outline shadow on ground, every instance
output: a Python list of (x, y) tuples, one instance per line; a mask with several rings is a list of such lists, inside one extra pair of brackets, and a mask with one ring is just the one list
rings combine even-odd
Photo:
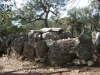
[(41, 73), (37, 72), (31, 73), (16, 73), (10, 72), (0, 73), (0, 75), (63, 75), (64, 72), (63, 71), (61, 72), (62, 71), (58, 72), (48, 73)]

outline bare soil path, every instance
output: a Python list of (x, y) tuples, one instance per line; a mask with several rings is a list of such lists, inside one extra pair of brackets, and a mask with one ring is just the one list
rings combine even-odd
[(48, 66), (45, 64), (37, 64), (34, 66), (32, 62), (26, 61), (22, 61), (24, 62), (13, 59), (9, 58), (8, 60), (8, 57), (4, 56), (5, 57), (0, 57), (0, 75), (100, 75), (100, 67), (99, 63), (96, 63), (96, 66), (92, 67), (82, 66), (76, 66), (68, 67), (60, 68), (56, 68)]

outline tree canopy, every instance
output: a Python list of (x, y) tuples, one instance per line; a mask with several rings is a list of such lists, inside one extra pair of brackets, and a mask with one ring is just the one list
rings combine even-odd
[(65, 5), (66, 7), (66, 0), (31, 0), (27, 2), (27, 4), (22, 8), (24, 9), (19, 9), (19, 11), (17, 15), (17, 17), (21, 19), (21, 23), (26, 24), (24, 23), (29, 23), (33, 22), (37, 20), (42, 20), (44, 23), (44, 27), (49, 27), (48, 24), (48, 17), (50, 14), (51, 13), (52, 14), (50, 18), (53, 20), (55, 20), (59, 19), (60, 15), (61, 10), (62, 11), (65, 11), (66, 9)]

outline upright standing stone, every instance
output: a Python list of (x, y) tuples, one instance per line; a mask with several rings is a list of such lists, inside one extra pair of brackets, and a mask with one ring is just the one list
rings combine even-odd
[(35, 53), (34, 52), (35, 50), (33, 46), (27, 42), (25, 42), (24, 45), (23, 56), (29, 59), (34, 59), (34, 55)]
[(49, 49), (45, 41), (39, 41), (36, 46), (36, 50), (35, 53), (36, 51), (36, 56), (40, 58), (44, 57), (48, 52), (48, 48)]

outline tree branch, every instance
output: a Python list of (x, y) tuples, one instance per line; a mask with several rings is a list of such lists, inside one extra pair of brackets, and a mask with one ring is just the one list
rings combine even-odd
[(50, 12), (54, 14), (56, 16), (58, 15), (54, 12), (50, 10)]
[(22, 23), (23, 25), (34, 22), (38, 20), (46, 20), (42, 18), (33, 19), (35, 20), (26, 21), (27, 20), (23, 18), (25, 20), (26, 22), (27, 23)]

